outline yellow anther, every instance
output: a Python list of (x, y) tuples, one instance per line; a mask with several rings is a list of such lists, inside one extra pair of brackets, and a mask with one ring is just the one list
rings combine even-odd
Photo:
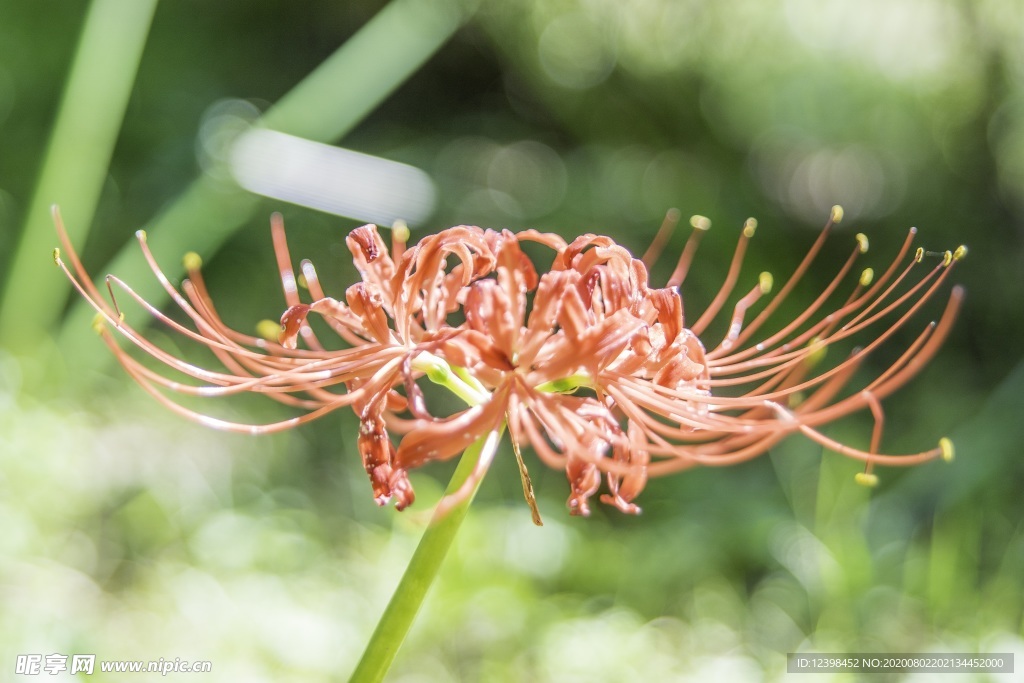
[(952, 462), (955, 457), (955, 451), (953, 443), (949, 438), (944, 437), (939, 440), (939, 447), (941, 451), (941, 457), (944, 462)]
[(872, 473), (863, 472), (859, 472), (855, 475), (854, 479), (857, 484), (870, 488), (873, 488), (877, 486), (879, 482), (878, 476)]
[(189, 251), (183, 257), (183, 266), (187, 272), (194, 272), (199, 270), (202, 266), (202, 259), (199, 254), (193, 251)]
[(304, 274), (300, 273), (296, 279), (297, 284), (304, 289), (308, 290), (308, 282)]
[(865, 234), (861, 233), (856, 233), (856, 239), (858, 243), (860, 253), (867, 253), (869, 246), (869, 242), (868, 238)]
[(256, 334), (268, 341), (276, 342), (278, 337), (281, 333), (281, 324), (272, 320), (260, 320), (256, 325)]
[(406, 243), (410, 239), (411, 233), (406, 221), (397, 218), (392, 225), (392, 233), (394, 238), (403, 243)]
[[(106, 329), (107, 318), (98, 312), (93, 318), (91, 325), (94, 332), (101, 335)], [(118, 312), (118, 319), (121, 323), (126, 319), (123, 312)]]
[(60, 248), (53, 248), (52, 255), (55, 265), (60, 265)]
[(773, 286), (773, 275), (769, 272), (766, 271), (759, 274), (759, 287), (762, 295), (766, 295), (769, 294)]
[(961, 260), (966, 256), (968, 252), (968, 248), (964, 245), (960, 245), (953, 253), (953, 260)]
[(753, 237), (755, 233), (758, 223), (756, 219), (751, 217), (744, 222), (743, 231), (743, 235), (749, 239)]
[(873, 280), (874, 272), (873, 274), (873, 269), (869, 267), (863, 270), (860, 278), (859, 282), (862, 287), (866, 287), (870, 285)]
[(834, 205), (831, 210), (830, 218), (833, 223), (839, 223), (842, 221), (844, 214), (843, 208), (839, 205)]
[(915, 257), (915, 262), (919, 263), (922, 262), (923, 258), (925, 254), (925, 250), (923, 248), (919, 247), (916, 252)]
[(135, 236), (142, 242), (147, 242), (148, 236), (145, 230), (141, 229), (136, 231)]
[(700, 215), (693, 215), (690, 219), (690, 225), (695, 229), (706, 231), (710, 229), (711, 225), (711, 221), (707, 217)]
[(822, 361), (826, 357), (828, 344), (824, 342), (818, 337), (814, 337), (808, 342), (807, 346), (809, 353), (805, 356), (804, 363), (809, 367), (813, 367)]
[(953, 259), (953, 255), (951, 251), (948, 250), (943, 253), (943, 266), (947, 267), (952, 263)]

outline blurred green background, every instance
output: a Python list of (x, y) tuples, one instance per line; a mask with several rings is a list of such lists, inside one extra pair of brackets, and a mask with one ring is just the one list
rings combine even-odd
[[(886, 452), (916, 452), (949, 435), (959, 450), (955, 463), (882, 470), (874, 492), (853, 485), (857, 465), (796, 437), (742, 467), (698, 470), (650, 483), (638, 519), (599, 506), (587, 521), (567, 516), (565, 478), (527, 457), (547, 526), (532, 527), (511, 452), (501, 452), (389, 681), (780, 680), (787, 652), (1013, 652), (1024, 669), (1024, 419), (1024, 5), (1016, 0), (774, 1), (585, 0), (270, 2), (0, 0), (0, 671), (13, 675), (16, 654), (93, 653), (100, 659), (212, 660), (214, 672), (190, 680), (313, 681), (343, 678), (352, 669), (452, 468), (433, 465), (413, 474), (419, 501), (405, 514), (375, 507), (354, 447), (355, 421), (342, 413), (289, 433), (253, 438), (212, 432), (165, 413), (114, 366), (49, 257), (56, 240), (47, 207), (57, 201), (93, 275), (116, 272), (146, 292), (156, 291), (131, 235), (142, 226), (171, 275), (185, 250), (202, 252), (209, 286), (228, 322), (245, 331), (284, 308), (269, 241), (268, 215), (284, 212), (294, 257), (315, 259), (328, 292), (339, 296), (355, 276), (342, 239), (359, 222), (253, 196), (234, 185), (221, 159), (232, 122), (261, 119), (268, 127), (419, 167), (437, 185), (436, 209), (412, 227), (415, 236), (459, 223), (562, 233), (602, 232), (641, 253), (670, 206), (714, 220), (683, 292), (688, 311), (701, 311), (721, 282), (743, 218), (761, 221), (738, 289), (745, 291), (763, 269), (784, 279), (809, 247), (833, 203), (845, 206), (847, 218), (787, 307), (799, 312), (829, 281), (860, 230), (873, 241), (863, 264), (884, 268), (912, 224), (926, 249), (971, 248), (955, 275), (969, 294), (952, 338), (929, 368), (887, 403)], [(281, 419), (287, 413), (257, 400), (211, 408), (245, 421)], [(869, 415), (832, 425), (827, 433), (863, 448), (871, 435)], [(928, 320), (924, 315), (867, 364), (877, 374)], [(663, 283), (686, 234), (678, 234), (653, 277)], [(942, 680), (1021, 680), (1020, 675), (946, 676)]]

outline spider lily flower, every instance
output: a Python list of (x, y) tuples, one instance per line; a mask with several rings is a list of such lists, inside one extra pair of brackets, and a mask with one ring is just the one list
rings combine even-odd
[[(634, 501), (649, 479), (699, 465), (728, 465), (754, 458), (798, 431), (828, 449), (865, 462), (859, 483), (874, 485), (873, 465), (910, 465), (936, 458), (953, 459), (953, 445), (944, 437), (936, 447), (908, 455), (882, 454), (883, 400), (910, 380), (939, 349), (953, 323), (964, 293), (954, 286), (939, 321), (930, 322), (895, 362), (866, 384), (850, 387), (863, 360), (909, 322), (944, 283), (967, 249), (943, 252), (930, 267), (921, 248), (912, 252), (913, 228), (889, 267), (878, 278), (870, 268), (850, 277), (857, 258), (868, 249), (863, 234), (828, 286), (793, 320), (777, 324), (772, 316), (810, 267), (842, 210), (835, 206), (827, 225), (797, 268), (773, 297), (773, 277), (766, 273), (734, 303), (723, 338), (710, 341), (705, 332), (731, 298), (756, 221), (744, 223), (723, 287), (702, 314), (689, 323), (679, 291), (709, 220), (699, 217), (666, 287), (651, 287), (647, 273), (679, 215), (671, 214), (642, 260), (607, 237), (588, 234), (569, 242), (556, 235), (529, 230), (516, 233), (460, 225), (424, 238), (409, 248), (405, 226), (393, 230), (390, 251), (374, 225), (357, 228), (345, 240), (361, 279), (340, 300), (325, 295), (310, 261), (301, 262), (301, 275), (312, 301), (302, 303), (280, 215), (272, 218), (272, 234), (286, 306), (275, 340), (234, 331), (223, 323), (205, 286), (196, 254), (185, 256), (188, 278), (176, 289), (158, 266), (140, 230), (140, 246), (156, 277), (192, 324), (182, 325), (145, 301), (116, 276), (106, 276), (112, 300), (102, 297), (76, 255), (55, 212), (57, 227), (71, 267), (55, 252), (55, 260), (98, 313), (98, 331), (124, 368), (147, 392), (179, 414), (215, 428), (264, 434), (292, 427), (348, 406), (361, 420), (357, 443), (377, 503), (406, 507), (415, 500), (407, 471), (433, 461), (451, 458), (482, 438), (494, 440), (507, 425), (518, 459), (521, 445), (529, 445), (544, 464), (567, 472), (571, 514), (589, 515), (589, 500), (606, 481), (601, 500), (629, 514), (641, 511)], [(175, 402), (173, 394), (218, 397), (253, 391), (303, 411), (299, 416), (271, 424), (249, 425), (212, 418)], [(156, 320), (212, 351), (223, 367), (213, 370), (188, 363), (156, 346), (121, 316), (113, 294), (115, 288), (137, 301)], [(820, 427), (862, 409), (870, 411), (875, 424), (867, 450), (833, 440)], [(468, 405), (453, 415), (439, 416), (428, 405), (420, 385), (425, 380), (445, 386)], [(343, 351), (325, 348), (307, 321), (316, 314), (348, 345)], [(536, 242), (554, 252), (551, 268), (541, 275), (521, 246)], [(165, 366), (170, 375), (152, 370), (118, 344), (114, 331)], [(449, 507), (473, 489), (494, 456), (491, 448), (461, 490), (440, 503)], [(863, 344), (831, 367), (821, 362), (827, 348), (858, 338)], [(526, 496), (540, 524), (525, 468), (519, 459)]]

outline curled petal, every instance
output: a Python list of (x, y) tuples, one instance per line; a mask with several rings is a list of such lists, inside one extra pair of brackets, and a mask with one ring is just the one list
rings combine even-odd
[(467, 409), (450, 418), (431, 422), (422, 421), (404, 438), (399, 446), (395, 459), (396, 464), (401, 468), (407, 470), (417, 467), (428, 461), (435, 460), (446, 460), (461, 452), (484, 434), (495, 429), (504, 415), (509, 388), (506, 386), (501, 388), (484, 404)]
[(364, 327), (376, 342), (386, 344), (391, 341), (391, 333), (386, 315), (382, 307), (382, 300), (379, 290), (365, 283), (358, 283), (348, 288), (346, 292), (346, 300), (351, 311), (360, 318)]
[(652, 291), (650, 295), (651, 303), (657, 314), (657, 321), (661, 326), (666, 344), (672, 344), (683, 329), (682, 301), (677, 290), (666, 288)]
[(379, 235), (375, 225), (369, 224), (352, 230), (346, 240), (351, 252), (357, 261), (361, 260), (366, 263), (374, 262), (381, 253), (386, 253), (386, 247)]
[(645, 487), (648, 477), (647, 466), (650, 460), (649, 454), (644, 446), (645, 439), (639, 424), (630, 423), (628, 431), (628, 443), (615, 445), (613, 449), (615, 459), (629, 464), (630, 470), (624, 474), (609, 472), (607, 477), (610, 494), (603, 495), (600, 501), (614, 506), (626, 514), (640, 514), (641, 510), (633, 501)]
[(298, 304), (287, 308), (280, 318), (281, 330), (279, 336), (279, 343), (287, 349), (295, 349), (297, 346), (297, 338), (309, 312), (310, 306), (303, 304)]
[(380, 408), (370, 411), (361, 420), (357, 446), (366, 471), (370, 479), (375, 501), (382, 506), (388, 503), (392, 495), (392, 479), (395, 448), (388, 437), (384, 422), (380, 416)]
[(566, 474), (570, 484), (571, 491), (567, 504), (571, 515), (585, 517), (590, 515), (590, 509), (588, 503), (589, 498), (596, 493), (600, 485), (600, 471), (594, 463), (574, 456), (570, 456), (566, 466)]
[(470, 287), (466, 303), (466, 314), (467, 322), (471, 329), (492, 340), (490, 347), (493, 351), (494, 361), (490, 362), (491, 366), (503, 370), (515, 369), (510, 360), (515, 354), (515, 341), (518, 336), (519, 322), (511, 309), (506, 292), (493, 280), (482, 280), (475, 283)]

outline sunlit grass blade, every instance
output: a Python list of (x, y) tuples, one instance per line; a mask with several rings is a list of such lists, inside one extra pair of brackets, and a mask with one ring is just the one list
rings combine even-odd
[[(344, 135), (419, 68), (459, 27), (467, 17), (463, 4), (428, 0), (395, 0), (279, 101), (256, 124), (316, 141), (332, 141)], [(197, 179), (146, 228), (152, 250), (165, 266), (178, 262), (187, 250), (206, 257), (215, 252), (236, 230), (251, 218), (259, 199), (237, 187), (205, 175)], [(57, 340), (62, 356), (67, 364), (94, 368), (111, 359), (100, 344), (81, 344), (81, 336), (92, 317), (92, 311), (80, 301), (67, 317)], [(159, 283), (147, 277), (147, 268), (131, 241), (104, 270), (121, 274), (126, 280), (138, 283), (139, 293), (158, 306), (167, 299)], [(42, 252), (48, 259), (49, 247)]]
[(94, 214), (152, 20), (157, 0), (95, 0), (88, 11), (31, 202), (24, 222), (20, 242), (14, 255), (0, 308), (0, 345), (19, 351), (32, 350), (61, 314), (69, 286), (63, 278), (41, 277), (55, 240), (50, 205), (60, 202), (70, 234), (77, 244), (84, 244)]

